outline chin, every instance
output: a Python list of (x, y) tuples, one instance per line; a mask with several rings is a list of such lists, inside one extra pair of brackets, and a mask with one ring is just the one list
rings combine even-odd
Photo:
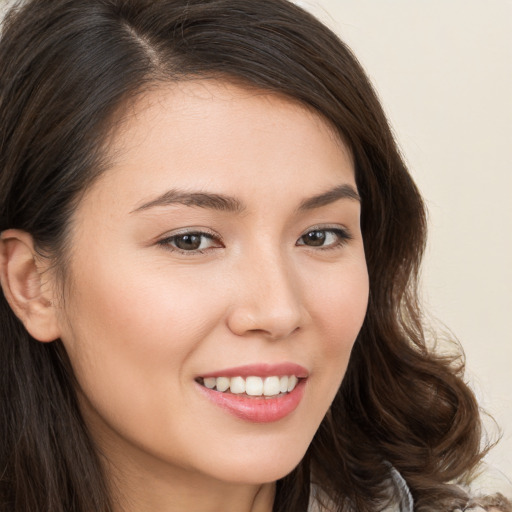
[(215, 472), (219, 480), (240, 484), (247, 484), (254, 485), (274, 482), (284, 477), (294, 470), (303, 458), (308, 446), (307, 444), (302, 450), (297, 450), (298, 446), (291, 450), (262, 448), (258, 454), (242, 454), (234, 460), (215, 461), (216, 465)]

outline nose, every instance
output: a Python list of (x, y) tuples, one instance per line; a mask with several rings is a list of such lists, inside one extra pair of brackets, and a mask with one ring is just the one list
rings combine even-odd
[(307, 316), (307, 312), (303, 302), (300, 283), (294, 276), (293, 268), (279, 253), (270, 255), (256, 255), (244, 262), (239, 262), (238, 268), (233, 275), (236, 291), (233, 295), (233, 301), (228, 316), (228, 326), (231, 331), (238, 336), (259, 335), (272, 340), (285, 339), (298, 330), (303, 326)]

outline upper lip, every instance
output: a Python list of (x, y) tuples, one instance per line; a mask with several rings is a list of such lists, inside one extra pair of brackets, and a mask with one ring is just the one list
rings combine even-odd
[(308, 370), (302, 366), (295, 363), (287, 362), (274, 364), (264, 363), (251, 364), (223, 369), (202, 374), (199, 376), (203, 378), (220, 377), (241, 377), (258, 376), (262, 377), (275, 376), (287, 376), (294, 375), (299, 378), (306, 378), (309, 374)]

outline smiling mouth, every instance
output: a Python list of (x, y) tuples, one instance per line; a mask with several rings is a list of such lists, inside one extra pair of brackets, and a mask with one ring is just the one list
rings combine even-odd
[(195, 379), (198, 383), (207, 388), (221, 393), (241, 395), (251, 397), (255, 397), (274, 398), (285, 395), (293, 391), (301, 379), (294, 375), (286, 375), (282, 376), (269, 376), (265, 377), (253, 376), (243, 377), (239, 376), (233, 377), (208, 377)]

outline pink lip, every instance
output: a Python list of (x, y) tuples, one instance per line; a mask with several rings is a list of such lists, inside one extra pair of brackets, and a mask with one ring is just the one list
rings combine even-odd
[(295, 363), (285, 362), (286, 363), (272, 364), (267, 364), (265, 363), (240, 366), (206, 373), (199, 376), (203, 378), (214, 377), (235, 377), (240, 376), (245, 378), (251, 376), (258, 376), (262, 377), (273, 376), (279, 376), (294, 375), (299, 378), (307, 378), (309, 373), (307, 369)]
[[(288, 393), (271, 398), (249, 397), (246, 395), (239, 395), (228, 393), (219, 392), (205, 387), (198, 383), (196, 383), (200, 391), (204, 396), (224, 410), (233, 415), (243, 420), (255, 423), (265, 423), (274, 422), (283, 419), (294, 411), (298, 406), (304, 394), (306, 379), (300, 379), (294, 390)], [(262, 376), (262, 373), (250, 372), (250, 375), (257, 375)], [(241, 375), (239, 372), (233, 376)], [(295, 374), (293, 371), (288, 374)], [(223, 372), (222, 376), (227, 376)], [(286, 375), (287, 371), (282, 374)]]

